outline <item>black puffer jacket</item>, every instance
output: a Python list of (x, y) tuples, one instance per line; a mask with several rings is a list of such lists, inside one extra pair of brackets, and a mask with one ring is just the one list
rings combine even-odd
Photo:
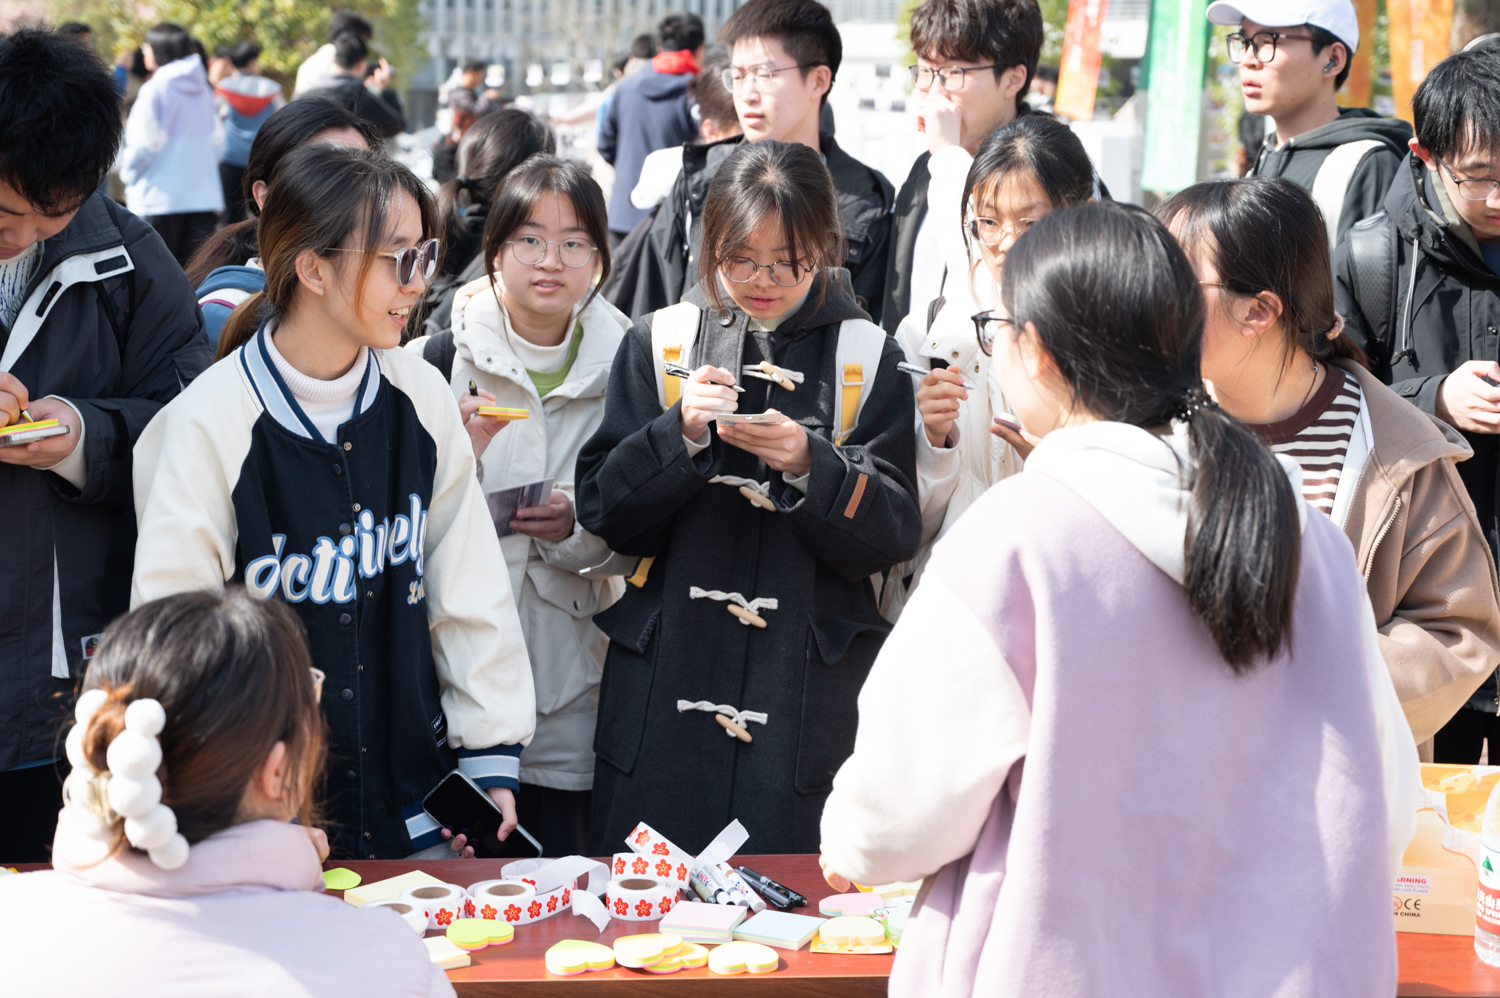
[(0, 771), (61, 755), (56, 728), (83, 667), (86, 642), (127, 606), (135, 537), (132, 491), (132, 447), (148, 422), (213, 360), (193, 288), (155, 230), (135, 216), (95, 193), (58, 235), (44, 242), (40, 263), (12, 329), (0, 325), (0, 366), (21, 381), (34, 399), (54, 394), (74, 404), (83, 418), (87, 477), (80, 490), (53, 472), (0, 463), (0, 519), (5, 553), (0, 568)]
[[(1409, 154), (1385, 201), (1385, 211), (1363, 224), (1395, 235), (1394, 266), (1383, 280), (1390, 290), (1384, 315), (1370, 313), (1379, 311), (1367, 284), (1357, 287), (1348, 239), (1337, 249), (1334, 259), (1336, 307), (1347, 319), (1349, 332), (1367, 348), (1375, 374), (1424, 411), (1435, 415), (1438, 390), (1444, 377), (1469, 360), (1500, 360), (1500, 278), (1485, 265), (1469, 226), (1460, 220), (1422, 162)], [(1500, 472), (1500, 435), (1464, 433), (1475, 455), (1458, 466), (1492, 550), (1500, 550), (1500, 524), (1497, 520), (1497, 476)]]

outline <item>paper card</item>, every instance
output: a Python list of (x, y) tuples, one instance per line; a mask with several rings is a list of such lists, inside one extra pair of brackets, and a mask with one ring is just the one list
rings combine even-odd
[(441, 886), (444, 882), (422, 871), (412, 871), (405, 874), (377, 882), (365, 883), (344, 892), (343, 897), (346, 902), (358, 907), (375, 900), (393, 900), (398, 898), (401, 893), (409, 888), (433, 885)]
[(498, 537), (506, 537), (515, 533), (510, 524), (519, 508), (547, 505), (553, 488), (554, 479), (546, 479), (537, 482), (489, 493), (485, 496)]
[(714, 418), (719, 425), (739, 425), (743, 424), (762, 425), (774, 425), (785, 421), (786, 417), (779, 413), (717, 413)]
[(472, 962), (469, 953), (457, 946), (444, 935), (426, 937), (423, 942), (428, 951), (430, 960), (441, 969), (446, 970), (458, 969), (469, 966)]
[(779, 948), (794, 950), (800, 949), (812, 939), (827, 920), (822, 918), (767, 910), (755, 915), (741, 924), (734, 932), (734, 939), (756, 942)]

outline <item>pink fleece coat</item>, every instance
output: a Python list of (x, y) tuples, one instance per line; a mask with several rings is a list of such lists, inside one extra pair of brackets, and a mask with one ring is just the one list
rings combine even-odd
[(1416, 760), (1393, 693), (1372, 685), (1373, 624), (1348, 542), (1326, 516), (1307, 517), (1290, 652), (1242, 677), (1232, 674), (1181, 588), (1080, 495), (1046, 474), (1028, 472), (992, 487), (936, 547), (924, 580), (861, 692), (859, 744), (837, 779), (823, 819), (824, 851), (834, 869), (868, 883), (929, 875), (917, 910), (905, 933), (890, 986), (891, 996), (1086, 997), (1393, 995), (1396, 977), (1387, 779), (1382, 770), (1384, 728), (1399, 723), (1411, 772)]
[(454, 992), (444, 973), (432, 964), (420, 940), (402, 920), (385, 911), (363, 911), (321, 892), (320, 862), (304, 828), (274, 821), (256, 821), (232, 827), (193, 846), (187, 863), (173, 871), (161, 871), (143, 855), (131, 853), (86, 866), (101, 853), (100, 844), (76, 831), (65, 808), (54, 843), (54, 870), (0, 877), (0, 992), (6, 995), (93, 998), (138, 995), (159, 998), (218, 996), (452, 996)]

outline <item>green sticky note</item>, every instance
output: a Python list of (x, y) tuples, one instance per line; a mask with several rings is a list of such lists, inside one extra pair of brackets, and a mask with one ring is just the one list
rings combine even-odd
[(335, 868), (324, 872), (323, 877), (326, 887), (330, 890), (337, 890), (341, 891), (351, 889), (361, 884), (361, 876), (353, 871), (346, 868)]

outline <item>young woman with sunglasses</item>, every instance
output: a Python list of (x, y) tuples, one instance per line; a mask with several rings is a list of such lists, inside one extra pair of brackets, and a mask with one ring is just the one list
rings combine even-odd
[[(584, 852), (594, 768), (593, 746), (600, 677), (608, 641), (590, 619), (617, 599), (637, 559), (614, 556), (601, 539), (579, 525), (573, 513), (574, 471), (579, 450), (601, 424), (611, 365), (631, 321), (596, 291), (611, 269), (606, 208), (601, 189), (584, 168), (551, 155), (535, 154), (510, 172), (489, 208), (480, 251), (488, 275), (456, 289), (451, 331), (408, 343), (446, 373), (465, 420), (518, 605), (537, 692), (536, 735), (521, 756), (520, 824), (540, 840), (547, 856)], [(520, 508), (504, 501), (517, 488), (546, 480), (554, 482), (549, 498)], [(528, 413), (524, 420), (501, 421), (477, 411), (492, 404)]]
[[(888, 628), (878, 611), (872, 576), (911, 556), (918, 542), (911, 379), (896, 372), (901, 351), (856, 303), (841, 258), (841, 224), (833, 183), (818, 154), (806, 146), (767, 139), (737, 148), (718, 170), (705, 201), (699, 283), (680, 304), (647, 315), (629, 331), (614, 362), (603, 424), (578, 459), (578, 519), (616, 551), (641, 558), (620, 601), (594, 619), (611, 641), (600, 694), (590, 854), (612, 851), (640, 820), (692, 851), (700, 850), (735, 817), (752, 831), (749, 849), (767, 852), (804, 852), (818, 845), (818, 818), (835, 770), (853, 747), (857, 694)], [(763, 414), (759, 425), (719, 423), (727, 414)]]
[[(294, 150), (277, 170), (260, 220), (258, 238), (267, 286), (233, 312), (223, 334), (240, 346), (197, 379), (149, 425), (136, 446), (134, 488), (140, 535), (132, 593), (133, 605), (177, 592), (240, 585), (257, 598), (283, 598), (302, 618), (314, 662), (328, 677), (322, 704), (329, 734), (329, 760), (321, 794), (336, 855), (396, 859), (443, 840), (442, 830), (422, 811), (421, 800), (455, 766), (484, 788), (504, 814), (503, 835), (514, 827), (519, 753), (534, 729), (533, 685), (508, 576), (475, 471), (473, 452), (448, 386), (423, 359), (398, 347), (403, 327), (436, 264), (432, 201), (426, 187), (404, 167), (365, 151), (317, 145)], [(449, 845), (466, 853), (473, 848), (457, 835)]]
[(917, 470), (923, 521), (923, 545), (914, 560), (890, 572), (882, 594), (882, 611), (894, 621), (919, 578), (930, 547), (989, 486), (1019, 470), (1030, 445), (1013, 424), (995, 422), (1011, 418), (987, 351), (976, 337), (976, 325), (988, 334), (988, 306), (996, 303), (1007, 251), (1034, 222), (1057, 209), (1092, 199), (1095, 193), (1093, 166), (1074, 132), (1050, 116), (1026, 115), (991, 133), (971, 160), (960, 146), (944, 149), (930, 160), (933, 223), (944, 225), (940, 236), (950, 276), (943, 297), (915, 305), (895, 334), (909, 363), (927, 372), (917, 383)]

